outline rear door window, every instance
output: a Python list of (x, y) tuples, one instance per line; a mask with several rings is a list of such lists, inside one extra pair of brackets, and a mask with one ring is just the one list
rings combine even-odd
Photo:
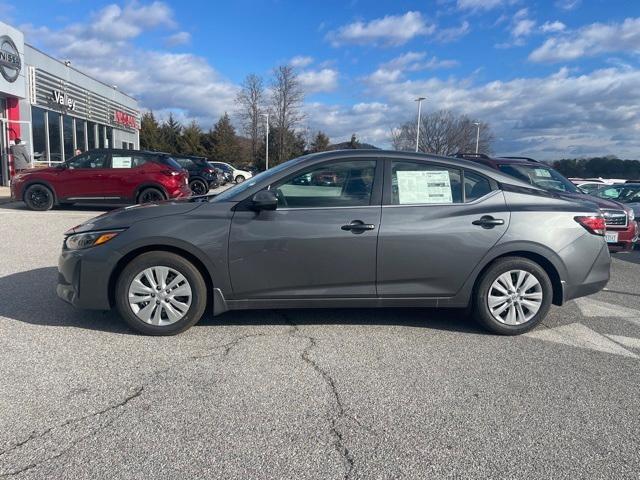
[(421, 204), (425, 205), (462, 203), (463, 199), (460, 170), (431, 164), (423, 162), (399, 161), (392, 161), (392, 173), (391, 178), (392, 188), (391, 203), (395, 205), (410, 205)]

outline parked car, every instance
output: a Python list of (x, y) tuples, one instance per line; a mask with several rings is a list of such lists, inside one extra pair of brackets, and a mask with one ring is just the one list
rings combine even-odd
[(113, 149), (96, 149), (74, 157), (66, 162), (47, 168), (37, 168), (23, 171), (13, 178), (11, 184), (11, 195), (13, 200), (25, 202), (28, 208), (40, 211), (49, 210), (55, 205), (79, 203), (127, 204), (155, 202), (167, 199), (186, 197), (192, 194), (188, 184), (188, 173), (171, 156), (162, 153)]
[(609, 185), (601, 182), (582, 181), (577, 183), (573, 182), (579, 189), (581, 191), (589, 195), (596, 196), (598, 192), (605, 189), (609, 187)]
[(606, 239), (611, 251), (632, 251), (638, 238), (638, 228), (633, 210), (617, 202), (586, 194), (570, 181), (548, 165), (527, 157), (500, 157), (492, 158), (483, 154), (458, 154), (459, 157), (471, 160), (520, 179), (532, 185), (553, 193), (561, 197), (588, 203), (595, 205), (601, 210), (605, 218), (607, 230)]
[(215, 168), (210, 165), (205, 157), (191, 156), (182, 156), (174, 155), (173, 157), (182, 168), (186, 169), (189, 174), (189, 187), (194, 195), (204, 195), (211, 189), (217, 188), (220, 184), (217, 171)]
[[(605, 239), (605, 220), (596, 205), (557, 195), (477, 162), (414, 153), (371, 150), (325, 152), (301, 157), (274, 167), (223, 193), (112, 211), (67, 231), (59, 261), (58, 296), (80, 308), (116, 309), (132, 328), (149, 335), (172, 335), (195, 325), (210, 304), (214, 315), (237, 309), (341, 307), (466, 307), (476, 320), (493, 332), (509, 335), (524, 333), (542, 321), (552, 305), (602, 290), (609, 278), (610, 258)], [(291, 183), (295, 178), (329, 170), (339, 173), (340, 186), (328, 196), (326, 187)]]
[(222, 170), (225, 174), (230, 174), (233, 182), (240, 183), (244, 182), (247, 179), (252, 177), (251, 172), (244, 170), (240, 170), (229, 164), (224, 162), (210, 161), (211, 165)]
[(607, 185), (606, 188), (600, 190), (595, 194), (602, 198), (609, 199), (624, 204), (633, 210), (635, 216), (636, 222), (640, 222), (640, 182), (636, 183), (627, 183), (612, 185)]

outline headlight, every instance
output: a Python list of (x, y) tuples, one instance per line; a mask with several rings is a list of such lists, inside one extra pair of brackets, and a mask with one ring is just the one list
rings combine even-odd
[(77, 250), (84, 249), (95, 246), (101, 245), (109, 241), (121, 233), (124, 230), (114, 230), (112, 231), (101, 231), (81, 233), (68, 236), (65, 240), (65, 245), (68, 250)]
[(629, 221), (630, 222), (635, 220), (635, 214), (633, 210), (634, 209), (629, 209), (628, 213), (628, 217)]

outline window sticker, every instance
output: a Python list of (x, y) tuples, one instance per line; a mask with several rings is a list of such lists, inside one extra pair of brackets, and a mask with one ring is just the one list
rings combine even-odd
[(453, 203), (449, 171), (419, 171), (396, 171), (398, 183), (399, 204), (448, 204)]
[(114, 156), (112, 158), (112, 168), (132, 168), (132, 157)]
[(540, 177), (551, 178), (552, 175), (551, 174), (548, 170), (544, 169), (537, 168), (534, 170), (535, 172), (536, 177)]

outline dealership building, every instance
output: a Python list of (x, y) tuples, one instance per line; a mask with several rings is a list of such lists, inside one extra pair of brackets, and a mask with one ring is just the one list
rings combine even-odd
[(0, 150), (1, 156), (0, 185), (8, 185), (13, 172), (13, 160), (10, 153), (10, 146), (14, 144), (16, 138), (20, 138), (30, 152), (35, 165), (51, 165), (71, 158), (76, 150), (86, 151), (97, 148), (114, 148), (139, 149), (139, 127), (140, 117), (137, 101), (114, 86), (110, 86), (75, 69), (70, 62), (58, 60), (25, 43), (24, 33), (0, 21)]

